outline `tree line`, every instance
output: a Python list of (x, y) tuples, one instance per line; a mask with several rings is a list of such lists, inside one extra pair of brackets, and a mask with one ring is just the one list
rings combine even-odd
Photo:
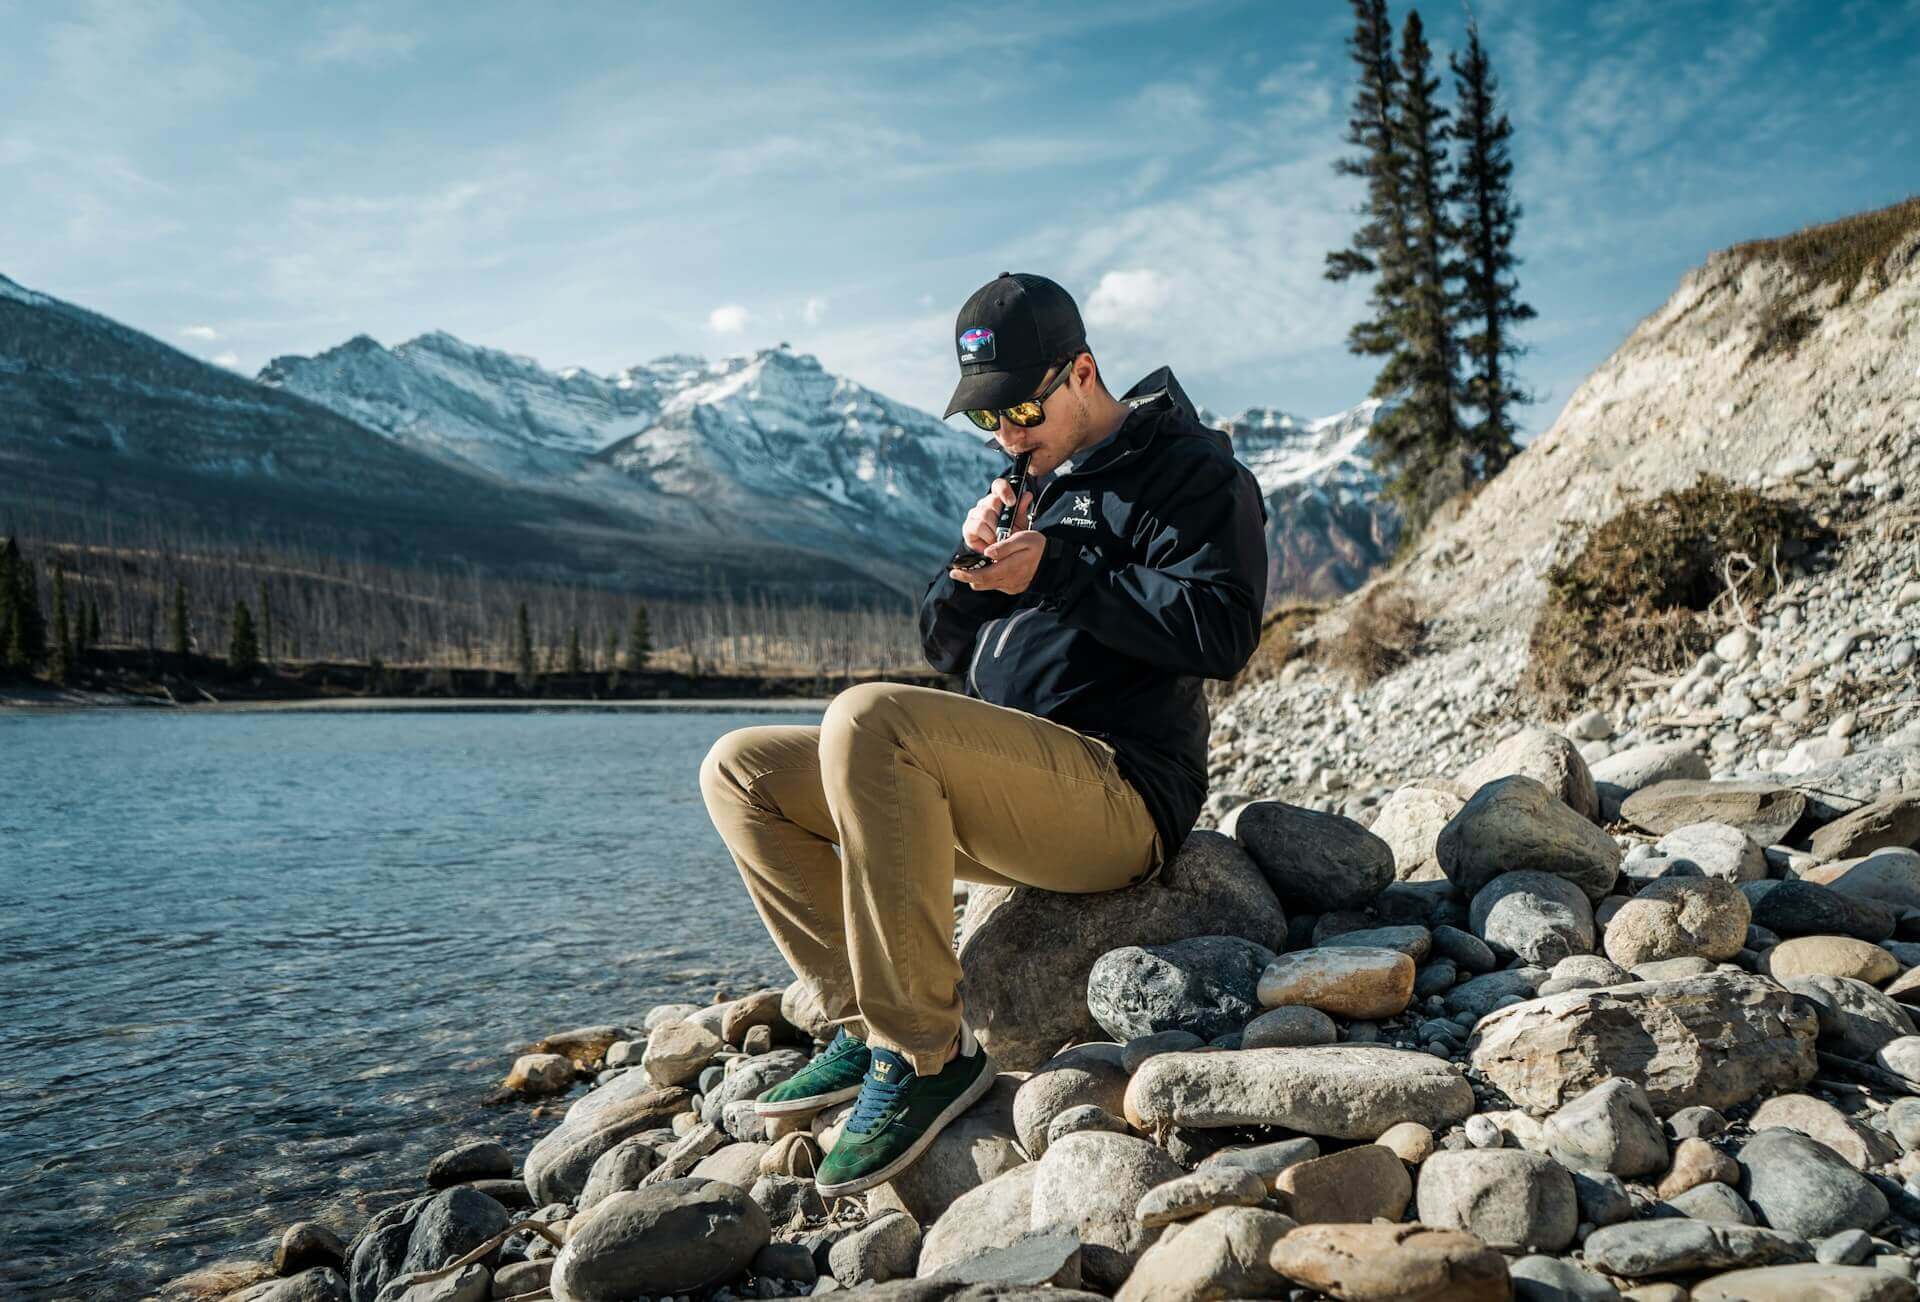
[(1360, 151), (1335, 163), (1337, 171), (1366, 181), (1360, 224), (1347, 247), (1327, 254), (1325, 276), (1334, 282), (1370, 276), (1369, 313), (1348, 332), (1350, 352), (1383, 359), (1370, 396), (1393, 400), (1373, 424), (1373, 454), (1413, 537), (1442, 502), (1497, 473), (1518, 450), (1514, 412), (1533, 398), (1516, 380), (1512, 363), (1523, 351), (1513, 328), (1536, 314), (1519, 296), (1513, 240), (1522, 210), (1512, 193), (1511, 122), (1499, 103), (1499, 87), (1477, 25), (1469, 20), (1466, 49), (1449, 57), (1456, 99), (1451, 109), (1439, 102), (1431, 49), (1417, 8), (1407, 14), (1396, 57), (1387, 0), (1351, 0), (1357, 24), (1347, 46), (1359, 73), (1346, 140)]
[(715, 581), (701, 600), (657, 599), (585, 584), (511, 579), (479, 570), (383, 563), (285, 542), (182, 534), (161, 522), (120, 519), (78, 522), (68, 517), (58, 537), (5, 536), (0, 543), (0, 670), (67, 681), (90, 650), (112, 648), (223, 659), (233, 672), (317, 662), (504, 670), (522, 675), (669, 669), (701, 675), (895, 671), (924, 665), (911, 602), (878, 596), (852, 609), (788, 600), (763, 590), (741, 593)]

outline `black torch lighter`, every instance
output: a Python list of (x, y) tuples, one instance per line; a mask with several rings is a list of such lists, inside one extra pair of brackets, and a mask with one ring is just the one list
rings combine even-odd
[[(1017, 455), (1005, 476), (1012, 491), (1012, 502), (1003, 507), (996, 524), (996, 541), (1004, 540), (1011, 534), (1019, 501), (1025, 484), (1031, 449)], [(987, 556), (962, 545), (952, 556), (950, 566), (965, 570), (980, 568), (992, 563)]]

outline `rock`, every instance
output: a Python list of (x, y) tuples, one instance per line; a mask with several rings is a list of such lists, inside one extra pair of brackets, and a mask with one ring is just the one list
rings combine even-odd
[(1796, 1131), (1776, 1128), (1757, 1132), (1740, 1149), (1736, 1158), (1746, 1176), (1747, 1199), (1769, 1227), (1805, 1238), (1823, 1238), (1848, 1228), (1871, 1229), (1887, 1216), (1889, 1208), (1884, 1193), (1827, 1147)]
[(1242, 1148), (1220, 1150), (1206, 1157), (1199, 1166), (1202, 1170), (1220, 1167), (1249, 1171), (1260, 1178), (1269, 1190), (1275, 1189), (1282, 1173), (1299, 1163), (1311, 1160), (1321, 1155), (1318, 1143), (1310, 1137), (1299, 1137)]
[(1432, 1130), (1416, 1122), (1404, 1122), (1386, 1129), (1376, 1142), (1393, 1153), (1408, 1165), (1417, 1165), (1425, 1160), (1436, 1148)]
[(1243, 850), (1226, 836), (1202, 830), (1195, 832), (1155, 879), (1129, 889), (1080, 896), (1029, 888), (979, 887), (971, 893), (961, 927), (960, 957), (966, 985), (969, 1020), (981, 1042), (1003, 1070), (1029, 1070), (1049, 1058), (1060, 1045), (1101, 1037), (1082, 997), (1092, 965), (1102, 954), (1127, 945), (1155, 945), (1199, 935), (1237, 935), (1277, 951), (1285, 946), (1286, 919), (1259, 869)]
[(669, 1180), (640, 1190), (611, 1194), (590, 1216), (576, 1222), (553, 1266), (552, 1287), (555, 1302), (626, 1302), (637, 1294), (692, 1293), (735, 1277), (771, 1239), (771, 1227), (765, 1212), (739, 1188), (720, 1182), (691, 1177)]
[(692, 1168), (688, 1176), (712, 1182), (719, 1182), (745, 1189), (751, 1188), (760, 1175), (759, 1169), (762, 1158), (771, 1151), (771, 1146), (763, 1142), (737, 1142), (727, 1144), (703, 1158)]
[[(279, 1280), (262, 1283), (233, 1296), (251, 1302), (349, 1302), (348, 1288), (342, 1275), (332, 1267), (314, 1266)], [(486, 1273), (484, 1268), (479, 1268), (483, 1279)]]
[(1205, 936), (1153, 946), (1127, 946), (1100, 956), (1089, 973), (1086, 1002), (1096, 1022), (1115, 1040), (1122, 1042), (1163, 1031), (1186, 1030), (1206, 1039), (1240, 1028), (1259, 1010), (1254, 998), (1260, 974), (1275, 955), (1269, 948), (1236, 936)]
[(1913, 1302), (1920, 1294), (1912, 1282), (1884, 1271), (1864, 1267), (1811, 1264), (1797, 1264), (1736, 1271), (1714, 1276), (1695, 1285), (1691, 1293), (1692, 1302)]
[(1634, 1214), (1634, 1206), (1623, 1182), (1617, 1177), (1606, 1172), (1571, 1172), (1581, 1223), (1598, 1227), (1609, 1225), (1630, 1219)]
[(1483, 1113), (1467, 1118), (1464, 1128), (1466, 1140), (1472, 1147), (1482, 1149), (1504, 1147), (1504, 1135), (1500, 1125), (1489, 1116)]
[(1803, 936), (1783, 941), (1765, 954), (1762, 967), (1766, 974), (1783, 983), (1793, 977), (1812, 976), (1845, 977), (1877, 986), (1900, 973), (1901, 966), (1891, 953), (1879, 946), (1850, 937), (1836, 936)]
[(1122, 1048), (1121, 1063), (1124, 1073), (1129, 1076), (1147, 1059), (1160, 1053), (1193, 1050), (1207, 1043), (1201, 1037), (1190, 1032), (1175, 1030), (1139, 1037), (1128, 1041)]
[(600, 1025), (572, 1029), (542, 1039), (528, 1050), (530, 1055), (556, 1054), (566, 1057), (582, 1071), (596, 1071), (603, 1062), (607, 1051), (614, 1042), (627, 1037), (626, 1028), (615, 1025)]
[(1916, 1086), (1920, 1086), (1920, 1036), (1903, 1036), (1889, 1041), (1873, 1054), (1873, 1063)]
[(620, 1141), (593, 1162), (582, 1190), (575, 1201), (579, 1210), (584, 1211), (614, 1193), (638, 1188), (642, 1179), (659, 1165), (660, 1157), (649, 1138), (643, 1135), (634, 1135)]
[(701, 1109), (702, 1120), (718, 1123), (723, 1117), (728, 1104), (738, 1101), (754, 1099), (773, 1086), (791, 1077), (807, 1064), (810, 1055), (795, 1049), (782, 1049), (740, 1061), (742, 1065), (724, 1077), (720, 1083), (704, 1093)]
[(1220, 1298), (1277, 1296), (1285, 1285), (1269, 1261), (1276, 1244), (1294, 1228), (1294, 1222), (1279, 1213), (1254, 1207), (1232, 1206), (1220, 1208), (1184, 1225), (1176, 1238), (1164, 1239), (1146, 1250), (1115, 1296), (1117, 1302), (1208, 1302)]
[(1777, 1127), (1795, 1131), (1815, 1140), (1834, 1152), (1858, 1170), (1866, 1170), (1894, 1160), (1899, 1156), (1898, 1144), (1891, 1136), (1853, 1121), (1831, 1104), (1807, 1094), (1786, 1094), (1764, 1101), (1749, 1120), (1749, 1127), (1755, 1132)]
[(766, 1153), (762, 1154), (758, 1170), (761, 1175), (775, 1174), (811, 1178), (817, 1170), (821, 1152), (816, 1142), (806, 1132), (795, 1132), (783, 1136), (773, 1142)]
[(690, 1003), (673, 1003), (654, 1006), (643, 1020), (643, 1030), (649, 1033), (660, 1026), (672, 1022), (683, 1021), (701, 1012), (701, 1006)]
[(1817, 1016), (1820, 1048), (1860, 1061), (1870, 1061), (1875, 1053), (1897, 1038), (1915, 1034), (1915, 1027), (1904, 1006), (1865, 983), (1838, 977), (1809, 976), (1791, 978), (1782, 983), (1787, 989), (1809, 1001)]
[(1575, 746), (1566, 738), (1543, 728), (1529, 727), (1497, 744), (1494, 749), (1459, 774), (1456, 782), (1469, 792), (1478, 792), (1488, 784), (1518, 775), (1539, 784), (1558, 800), (1588, 821), (1599, 821), (1600, 807), (1593, 776)]
[(1114, 1133), (1128, 1133), (1128, 1127), (1124, 1120), (1095, 1105), (1079, 1105), (1056, 1115), (1047, 1127), (1047, 1142), (1050, 1144), (1062, 1136), (1083, 1131), (1102, 1131)]
[(1731, 1157), (1722, 1153), (1702, 1138), (1682, 1138), (1675, 1147), (1671, 1167), (1657, 1187), (1658, 1197), (1670, 1200), (1696, 1187), (1709, 1183), (1736, 1184), (1739, 1178), (1739, 1168)]
[(1715, 878), (1677, 877), (1654, 881), (1616, 911), (1605, 930), (1604, 944), (1609, 960), (1629, 970), (1645, 963), (1694, 956), (1719, 961), (1730, 959), (1743, 947), (1752, 912), (1746, 896), (1731, 882)]
[[(407, 1250), (397, 1273), (401, 1276), (417, 1272), (436, 1271), (465, 1255), (506, 1228), (510, 1221), (505, 1209), (494, 1200), (464, 1185), (451, 1187), (432, 1197), (422, 1208), (409, 1237)], [(486, 1259), (488, 1266), (497, 1258), (497, 1252)]]
[(398, 1276), (409, 1247), (411, 1232), (428, 1200), (422, 1197), (410, 1203), (387, 1208), (373, 1217), (348, 1248), (348, 1277), (351, 1296), (356, 1299), (374, 1299), (387, 1284)]
[(1140, 1129), (1169, 1123), (1197, 1127), (1277, 1125), (1306, 1134), (1369, 1141), (1401, 1121), (1414, 1120), (1435, 1129), (1459, 1122), (1474, 1111), (1471, 1086), (1452, 1067), (1423, 1053), (1349, 1044), (1287, 1049), (1258, 1049), (1227, 1053), (1168, 1054), (1148, 1061), (1130, 1081), (1125, 1096), (1126, 1117)]
[(1413, 1184), (1402, 1161), (1394, 1152), (1378, 1144), (1360, 1145), (1290, 1166), (1278, 1176), (1273, 1186), (1291, 1216), (1302, 1224), (1334, 1222), (1361, 1223), (1380, 1218), (1398, 1222), (1413, 1196)]
[(1033, 1184), (1039, 1164), (1030, 1163), (1007, 1172), (958, 1197), (927, 1230), (923, 1239), (917, 1267), (918, 1275), (926, 1277), (956, 1263), (1009, 1246), (1030, 1232)]
[[(583, 1189), (594, 1162), (623, 1139), (667, 1124), (674, 1114), (687, 1110), (692, 1096), (682, 1087), (630, 1093), (620, 1092), (631, 1074), (594, 1093), (607, 1096), (606, 1101), (596, 1101), (594, 1095), (587, 1096), (572, 1108), (561, 1125), (539, 1139), (523, 1163), (523, 1177), (536, 1204), (573, 1200)], [(592, 1101), (598, 1105), (589, 1109), (581, 1106)]]
[(749, 1267), (754, 1275), (786, 1280), (811, 1285), (819, 1276), (818, 1268), (811, 1253), (802, 1245), (795, 1243), (772, 1242), (755, 1254)]
[(662, 1026), (651, 1033), (642, 1056), (642, 1068), (655, 1084), (663, 1086), (683, 1085), (694, 1080), (726, 1045), (722, 1037), (694, 1023), (683, 1021)]
[(1365, 904), (1394, 880), (1395, 866), (1392, 848), (1362, 825), (1344, 817), (1270, 800), (1256, 800), (1236, 808), (1222, 825), (1222, 832), (1233, 837), (1254, 860), (1283, 904), (1317, 910), (1353, 908)]
[[(396, 1280), (379, 1294), (378, 1302), (484, 1302), (490, 1295), (490, 1273), (484, 1265), (473, 1263), (460, 1269), (453, 1275), (404, 1287)], [(294, 1302), (276, 1295), (261, 1302)], [(299, 1302), (315, 1302), (311, 1298)]]
[(1423, 1225), (1331, 1224), (1301, 1227), (1282, 1238), (1271, 1251), (1272, 1268), (1291, 1281), (1347, 1302), (1504, 1302), (1513, 1296), (1506, 1259), (1472, 1233)]
[(1854, 1265), (1865, 1261), (1874, 1254), (1873, 1238), (1863, 1230), (1854, 1229), (1840, 1232), (1821, 1241), (1816, 1247), (1815, 1261), (1830, 1265)]
[(1441, 830), (1465, 804), (1464, 798), (1451, 791), (1416, 784), (1400, 788), (1383, 803), (1369, 830), (1388, 845), (1393, 856), (1395, 880), (1403, 882), (1444, 880), (1436, 855), (1437, 838)]
[[(1117, 1287), (1160, 1231), (1139, 1225), (1133, 1214), (1150, 1189), (1185, 1174), (1172, 1158), (1149, 1142), (1134, 1137), (1095, 1132), (1066, 1135), (1039, 1159), (1032, 1189), (1030, 1228), (1039, 1231), (1064, 1229), (1076, 1232), (1082, 1241), (1084, 1275), (1099, 1287)], [(1239, 1055), (1170, 1055), (1154, 1061), (1163, 1062), (1173, 1057)]]
[(1842, 816), (1815, 831), (1811, 839), (1811, 851), (1824, 862), (1862, 857), (1885, 848), (1920, 849), (1920, 791), (1906, 791), (1882, 798)]
[(1020, 1146), (1035, 1160), (1044, 1155), (1049, 1143), (1048, 1132), (1052, 1121), (1063, 1112), (1084, 1105), (1094, 1105), (1118, 1117), (1123, 1111), (1128, 1075), (1122, 1064), (1120, 1045), (1097, 1042), (1074, 1045), (1042, 1063), (1016, 1090), (1013, 1106), (1013, 1123)]
[(1415, 969), (1414, 960), (1396, 950), (1355, 947), (1324, 947), (1281, 955), (1268, 964), (1257, 983), (1258, 1002), (1268, 1008), (1301, 1004), (1341, 1016), (1372, 1019), (1394, 1016), (1403, 1011), (1411, 1000)]
[(1806, 873), (1806, 880), (1826, 885), (1851, 899), (1867, 902), (1891, 910), (1897, 915), (1910, 915), (1920, 910), (1920, 854), (1906, 848), (1888, 848), (1875, 851), (1862, 858), (1821, 865)]
[(879, 1283), (913, 1276), (921, 1244), (921, 1229), (911, 1216), (897, 1212), (881, 1216), (835, 1242), (829, 1254), (833, 1277), (848, 1288), (867, 1283)]
[(571, 1089), (575, 1079), (575, 1068), (571, 1060), (559, 1054), (527, 1054), (516, 1058), (504, 1082), (504, 1088), (529, 1097), (545, 1096), (564, 1093)]
[(1625, 1177), (1645, 1175), (1667, 1168), (1668, 1151), (1664, 1133), (1643, 1088), (1624, 1077), (1612, 1077), (1573, 1099), (1547, 1120), (1544, 1135), (1547, 1153), (1564, 1166), (1577, 1170), (1601, 1170)]
[(1572, 1244), (1578, 1224), (1578, 1206), (1572, 1178), (1565, 1168), (1544, 1155), (1511, 1149), (1437, 1151), (1421, 1167), (1416, 1196), (1418, 1220), (1424, 1225), (1470, 1231), (1495, 1248), (1505, 1250), (1532, 1249), (1557, 1252)]
[(1533, 998), (1538, 988), (1548, 977), (1547, 969), (1535, 967), (1522, 967), (1495, 972), (1473, 978), (1456, 986), (1444, 996), (1443, 1005), (1449, 1014), (1483, 1017), (1504, 1005)]
[(1595, 936), (1591, 904), (1578, 886), (1565, 879), (1537, 871), (1513, 871), (1494, 878), (1474, 896), (1469, 913), (1473, 932), (1498, 952), (1514, 953), (1531, 964), (1553, 964), (1572, 955), (1592, 952)]
[(1583, 1269), (1569, 1261), (1542, 1255), (1521, 1257), (1509, 1266), (1516, 1302), (1619, 1302), (1619, 1294), (1606, 1279)]
[(1259, 1175), (1243, 1168), (1218, 1165), (1201, 1169), (1150, 1189), (1142, 1198), (1135, 1211), (1135, 1218), (1141, 1225), (1149, 1228), (1192, 1219), (1223, 1206), (1259, 1206), (1267, 1197), (1268, 1187)]
[(1428, 957), (1431, 947), (1431, 933), (1425, 926), (1408, 924), (1391, 926), (1365, 928), (1333, 936), (1320, 943), (1331, 947), (1348, 946), (1370, 948), (1394, 949), (1406, 954), (1418, 964)]
[(518, 1261), (503, 1266), (494, 1273), (491, 1292), (494, 1298), (509, 1298), (528, 1293), (546, 1291), (549, 1286), (554, 1259), (547, 1259)]
[(346, 1246), (333, 1230), (315, 1221), (300, 1221), (289, 1226), (278, 1241), (273, 1258), (273, 1271), (276, 1276), (290, 1277), (316, 1267), (342, 1270), (346, 1261)]
[(1628, 982), (1632, 979), (1627, 972), (1609, 960), (1598, 955), (1578, 954), (1562, 959), (1553, 966), (1546, 981), (1541, 983), (1538, 993), (1544, 995), (1561, 993), (1570, 990), (1599, 988)]
[(949, 1295), (959, 1298), (1002, 1296), (1035, 1297), (1041, 1299), (1059, 1298), (1061, 1289), (1073, 1289), (1072, 1298), (1089, 1298), (1096, 1296), (1077, 1291), (1081, 1280), (1081, 1244), (1071, 1232), (1047, 1233), (1026, 1233), (1005, 1247), (992, 1249), (943, 1268), (929, 1276), (923, 1272), (922, 1277), (938, 1283), (1025, 1286), (1029, 1288), (1052, 1285), (1047, 1291), (1032, 1295), (1023, 1290), (1014, 1294), (964, 1292)]
[(1431, 933), (1432, 954), (1450, 960), (1463, 972), (1477, 975), (1491, 973), (1499, 966), (1499, 959), (1485, 943), (1468, 932), (1451, 926), (1442, 925), (1434, 928)]
[(1697, 1138), (1708, 1139), (1723, 1133), (1727, 1128), (1726, 1119), (1716, 1110), (1701, 1105), (1679, 1109), (1668, 1118), (1669, 1129), (1677, 1139)]
[(1840, 934), (1872, 942), (1884, 940), (1893, 934), (1894, 922), (1892, 914), (1876, 901), (1850, 896), (1810, 880), (1785, 880), (1748, 883), (1741, 888), (1751, 902), (1753, 923), (1783, 937)]
[(1623, 1075), (1645, 1088), (1657, 1115), (1695, 1104), (1725, 1108), (1761, 1093), (1796, 1088), (1813, 1077), (1816, 1024), (1788, 993), (1767, 979), (1723, 971), (1698, 977), (1554, 995), (1493, 1012), (1478, 1022), (1469, 1045), (1472, 1063), (1515, 1103), (1537, 1114), (1552, 1110), (1612, 1075)]
[(727, 1005), (721, 1020), (720, 1035), (727, 1044), (742, 1046), (746, 1035), (753, 1028), (763, 1026), (780, 1038), (793, 1039), (796, 1028), (788, 1023), (781, 1012), (785, 992), (784, 987), (760, 990), (732, 1001)]
[(1527, 777), (1505, 777), (1481, 787), (1442, 831), (1435, 851), (1444, 871), (1459, 892), (1474, 896), (1498, 875), (1510, 871), (1539, 871), (1564, 878), (1580, 888), (1592, 902), (1604, 898), (1617, 878), (1622, 851), (1602, 830), (1558, 800), (1547, 788)]
[(491, 1140), (477, 1140), (463, 1143), (436, 1156), (429, 1164), (426, 1178), (430, 1188), (438, 1189), (482, 1179), (511, 1177), (513, 1173), (512, 1158), (503, 1145)]
[(826, 1042), (832, 1039), (836, 1030), (817, 993), (801, 980), (796, 980), (783, 991), (780, 1003), (780, 1015), (789, 1024), (818, 1041)]
[(1586, 1264), (1614, 1276), (1641, 1279), (1692, 1271), (1808, 1260), (1812, 1252), (1804, 1240), (1774, 1230), (1677, 1218), (1623, 1223), (1594, 1231), (1582, 1245)]
[(1654, 1208), (1654, 1216), (1678, 1216), (1712, 1223), (1751, 1226), (1758, 1222), (1751, 1209), (1730, 1184), (1715, 1181), (1699, 1185), (1677, 1194)]
[(1024, 1083), (1016, 1076), (1000, 1075), (991, 1089), (972, 1106), (940, 1131), (921, 1158), (887, 1185), (897, 1202), (922, 1225), (932, 1224), (963, 1194), (1028, 1161), (1016, 1139), (1015, 1100)]
[(1608, 824), (1619, 820), (1621, 802), (1633, 793), (1658, 782), (1675, 779), (1706, 781), (1711, 776), (1707, 760), (1689, 743), (1654, 743), (1618, 751), (1593, 765), (1592, 771), (1601, 807), (1601, 821)]
[(1678, 827), (1661, 838), (1654, 846), (1658, 854), (1672, 861), (1693, 865), (1701, 875), (1731, 882), (1761, 880), (1769, 876), (1763, 849), (1739, 828), (1724, 823), (1704, 822)]
[(1242, 1039), (1242, 1048), (1295, 1047), (1331, 1044), (1338, 1042), (1338, 1028), (1330, 1017), (1316, 1009), (1301, 1004), (1270, 1009), (1246, 1024)]
[(1762, 846), (1780, 844), (1807, 809), (1807, 798), (1796, 790), (1763, 782), (1664, 780), (1636, 792), (1621, 803), (1622, 818), (1649, 832), (1660, 836), (1691, 824), (1710, 822), (1732, 825)]

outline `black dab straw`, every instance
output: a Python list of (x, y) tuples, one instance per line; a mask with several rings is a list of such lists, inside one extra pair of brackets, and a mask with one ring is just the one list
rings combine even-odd
[[(1026, 479), (1031, 453), (1031, 448), (1017, 455), (1005, 476), (1012, 491), (1012, 502), (1003, 506), (996, 525), (996, 541), (1004, 540), (1011, 535), (1019, 501)], [(985, 555), (964, 546), (956, 550), (950, 562), (951, 566), (963, 569), (976, 569), (992, 563)]]

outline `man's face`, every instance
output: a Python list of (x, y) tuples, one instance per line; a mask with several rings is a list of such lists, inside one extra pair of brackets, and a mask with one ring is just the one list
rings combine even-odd
[[(1016, 456), (1024, 451), (1032, 451), (1028, 469), (1030, 478), (1045, 475), (1072, 455), (1080, 445), (1087, 421), (1086, 386), (1093, 374), (1093, 364), (1089, 355), (1082, 353), (1066, 365), (1074, 372), (1043, 400), (1044, 420), (1037, 426), (1021, 427), (1001, 416), (995, 437), (1008, 456)], [(1044, 392), (1057, 376), (1059, 368), (1049, 368), (1035, 388), (1035, 393)]]

